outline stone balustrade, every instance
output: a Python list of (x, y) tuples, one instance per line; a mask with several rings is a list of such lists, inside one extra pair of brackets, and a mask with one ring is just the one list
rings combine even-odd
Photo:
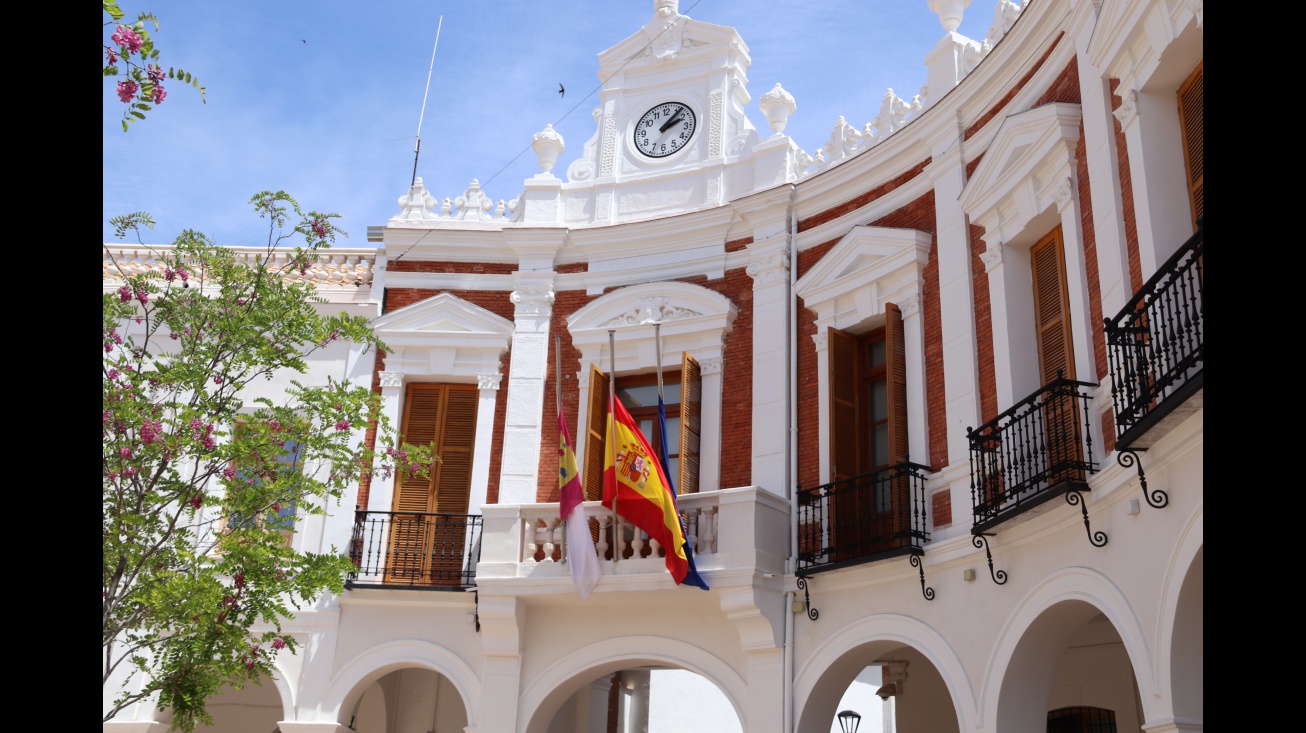
[[(286, 281), (310, 283), (319, 289), (348, 290), (370, 288), (378, 250), (359, 248), (334, 248), (318, 252), (312, 264), (303, 272), (287, 269), (285, 276)], [(103, 283), (106, 288), (118, 286), (122, 281), (122, 272), (130, 276), (149, 273), (163, 274), (164, 266), (160, 256), (173, 250), (173, 245), (106, 244), (103, 255)], [(230, 247), (238, 260), (251, 263), (268, 255), (267, 249), (260, 247)], [(272, 252), (270, 266), (274, 268), (284, 267), (293, 255), (293, 249), (277, 249)]]

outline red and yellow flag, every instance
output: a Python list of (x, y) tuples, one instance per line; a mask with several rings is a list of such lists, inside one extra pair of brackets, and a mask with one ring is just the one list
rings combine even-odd
[(686, 542), (670, 487), (655, 453), (620, 400), (614, 398), (614, 411), (608, 417), (604, 464), (602, 506), (612, 509), (614, 495), (617, 500), (617, 513), (656, 540), (666, 551), (666, 565), (678, 585), (684, 581), (689, 568), (684, 546)]

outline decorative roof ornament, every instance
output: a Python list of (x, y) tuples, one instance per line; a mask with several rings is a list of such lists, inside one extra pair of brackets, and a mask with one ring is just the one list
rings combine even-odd
[(788, 117), (796, 111), (796, 103), (792, 95), (782, 88), (778, 81), (771, 90), (762, 95), (759, 100), (759, 108), (766, 116), (774, 135), (781, 135), (786, 126)]
[(430, 195), (424, 187), (422, 177), (417, 177), (406, 194), (398, 198), (398, 203), (401, 211), (390, 220), (393, 221), (420, 221), (437, 219), (437, 216), (427, 211), (436, 204), (436, 200)]
[(652, 36), (648, 52), (656, 61), (665, 61), (674, 59), (682, 48), (688, 46), (685, 24), (679, 22), (683, 17), (678, 10), (678, 0), (654, 0), (654, 18), (645, 28), (645, 32)]
[(551, 124), (547, 124), (545, 129), (534, 134), (532, 147), (536, 154), (542, 173), (549, 174), (556, 163), (558, 157), (565, 149), (565, 142), (562, 136), (553, 128)]
[(947, 33), (955, 32), (962, 22), (964, 10), (971, 4), (971, 0), (928, 0), (929, 9), (938, 14), (944, 28)]

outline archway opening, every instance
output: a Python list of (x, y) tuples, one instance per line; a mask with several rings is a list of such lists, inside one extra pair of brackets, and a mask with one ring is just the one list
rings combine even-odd
[(359, 733), (402, 733), (406, 731), (461, 731), (468, 725), (468, 719), (465, 704), (459, 692), (447, 677), (429, 669), (409, 667), (390, 671), (368, 685), (345, 720), (346, 726)]
[(728, 698), (712, 681), (692, 671), (674, 667), (638, 666), (597, 675), (586, 681), (576, 681), (572, 686), (577, 688), (555, 711), (546, 733), (633, 733), (640, 731), (710, 730), (716, 733), (743, 733), (744, 728)]
[(843, 733), (837, 714), (846, 710), (858, 714), (856, 733), (959, 733), (959, 725), (952, 696), (942, 675), (930, 660), (916, 648), (891, 641), (873, 641), (851, 648), (821, 674), (800, 710), (797, 727), (798, 733)]

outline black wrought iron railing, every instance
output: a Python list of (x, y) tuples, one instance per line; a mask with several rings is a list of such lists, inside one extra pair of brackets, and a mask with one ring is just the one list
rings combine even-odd
[(460, 590), (473, 586), (481, 547), (482, 516), (467, 514), (371, 512), (359, 510), (356, 515), (349, 553), (356, 570), (347, 576), (346, 587), (403, 587), (429, 589)]
[(1203, 363), (1203, 226), (1199, 219), (1197, 232), (1154, 274), (1114, 318), (1104, 320), (1112, 385), (1111, 389), (1118, 447), (1125, 450), (1148, 428), (1201, 388)]
[(799, 547), (797, 572), (801, 575), (907, 553), (921, 553), (930, 536), (926, 530), (925, 477), (930, 468), (917, 464), (905, 462), (877, 471), (799, 491), (798, 503)]
[(1068, 490), (1088, 491), (1086, 474), (1096, 472), (1089, 421), (1089, 389), (1098, 385), (1058, 378), (977, 429), (968, 429), (973, 515), (972, 533), (981, 532)]

